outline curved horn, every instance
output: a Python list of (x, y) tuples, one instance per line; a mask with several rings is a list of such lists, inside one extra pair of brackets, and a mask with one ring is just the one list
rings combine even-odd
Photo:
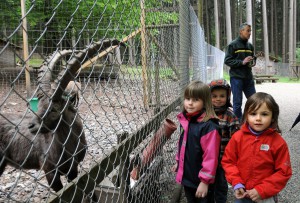
[(116, 45), (120, 45), (121, 41), (114, 39), (108, 39), (104, 40), (100, 40), (102, 41), (92, 43), (90, 46), (83, 50), (79, 51), (79, 53), (75, 54), (67, 64), (66, 68), (60, 72), (56, 80), (55, 81), (55, 86), (57, 87), (53, 95), (53, 100), (60, 100), (63, 93), (65, 89), (71, 80), (74, 80), (74, 78), (77, 74), (77, 72), (85, 61), (91, 58), (97, 53), (102, 51), (108, 48), (109, 47)]
[(52, 72), (56, 63), (63, 57), (64, 57), (72, 53), (72, 50), (64, 50), (62, 51), (58, 51), (45, 59), (38, 72), (38, 76), (37, 81), (38, 79), (38, 86), (39, 88), (37, 92), (37, 96), (40, 98), (43, 94), (49, 94), (49, 93), (51, 89), (51, 82)]

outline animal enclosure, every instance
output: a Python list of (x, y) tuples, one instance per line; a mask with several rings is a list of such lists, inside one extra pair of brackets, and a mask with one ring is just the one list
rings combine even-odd
[[(3, 29), (0, 36), (4, 43), (0, 51), (0, 56), (12, 50), (11, 45), (21, 46), (22, 50), (15, 50), (11, 64), (19, 64), (15, 67), (0, 67), (0, 120), (10, 126), (9, 133), (0, 134), (0, 141), (6, 138), (6, 146), (0, 145), (0, 182), (0, 202), (122, 202), (169, 202), (174, 192), (174, 175), (170, 171), (175, 159), (178, 134), (178, 130), (166, 137), (164, 123), (169, 118), (176, 124), (176, 114), (180, 111), (182, 91), (191, 80), (200, 80), (205, 81), (219, 77), (222, 67), (219, 66), (212, 46), (208, 55), (204, 34), (188, 1), (80, 1), (63, 1), (57, 2), (36, 0), (23, 5), (18, 2), (0, 1), (1, 15)], [(18, 136), (24, 138), (27, 144), (25, 158), (20, 159), (11, 152), (22, 153), (22, 145), (12, 146)], [(32, 98), (39, 98), (38, 112), (33, 111), (28, 104)], [(38, 168), (30, 164), (33, 153), (39, 157)], [(66, 87), (70, 81), (75, 81), (77, 85), (68, 92)], [(215, 68), (208, 69), (211, 65), (207, 64), (207, 55)], [(18, 120), (7, 115), (19, 115)], [(63, 186), (57, 186), (59, 177)], [(137, 176), (133, 177), (132, 171), (138, 172)], [(153, 149), (148, 143), (156, 143)], [(146, 162), (146, 155), (151, 158)], [(73, 147), (68, 147), (71, 142)]]

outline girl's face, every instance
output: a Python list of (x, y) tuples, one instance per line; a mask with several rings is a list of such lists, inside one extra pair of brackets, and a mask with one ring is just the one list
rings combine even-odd
[(214, 107), (221, 107), (226, 105), (227, 99), (227, 93), (226, 89), (216, 89), (212, 91), (212, 103)]
[(184, 108), (187, 112), (188, 113), (194, 113), (202, 110), (203, 106), (203, 101), (201, 99), (189, 98), (185, 98), (184, 101)]
[(260, 108), (255, 111), (247, 113), (247, 118), (246, 118), (249, 125), (253, 130), (258, 131), (262, 131), (269, 127), (271, 125), (272, 119), (272, 111), (269, 110), (266, 104), (267, 103), (263, 103)]

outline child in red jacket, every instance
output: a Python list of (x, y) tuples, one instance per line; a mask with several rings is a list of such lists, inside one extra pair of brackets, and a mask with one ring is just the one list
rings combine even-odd
[(259, 202), (270, 203), (277, 202), (277, 195), (285, 186), (292, 175), (292, 172), (288, 147), (285, 141), (279, 133), (280, 131), (278, 126), (279, 106), (270, 94), (259, 92), (251, 96), (247, 101), (245, 105), (243, 120), (243, 124), (240, 130), (235, 133), (230, 140), (226, 148), (222, 161), (222, 165), (225, 171), (227, 181), (233, 186), (234, 194), (236, 198), (235, 203), (244, 203)]

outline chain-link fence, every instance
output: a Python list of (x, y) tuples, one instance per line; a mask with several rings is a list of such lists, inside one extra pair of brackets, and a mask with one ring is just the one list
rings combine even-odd
[(171, 202), (175, 188), (174, 175), (171, 171), (171, 167), (175, 162), (175, 155), (178, 136), (176, 115), (180, 110), (182, 90), (191, 80), (201, 80), (205, 82), (218, 78), (222, 75), (224, 53), (205, 43), (203, 31), (188, 0), (180, 1), (153, 1), (149, 0), (125, 1), (97, 0), (59, 1), (44, 0), (26, 1), (15, 1), (5, 0), (0, 2), (1, 33), (0, 38), (0, 188), (0, 202), (154, 202)]

